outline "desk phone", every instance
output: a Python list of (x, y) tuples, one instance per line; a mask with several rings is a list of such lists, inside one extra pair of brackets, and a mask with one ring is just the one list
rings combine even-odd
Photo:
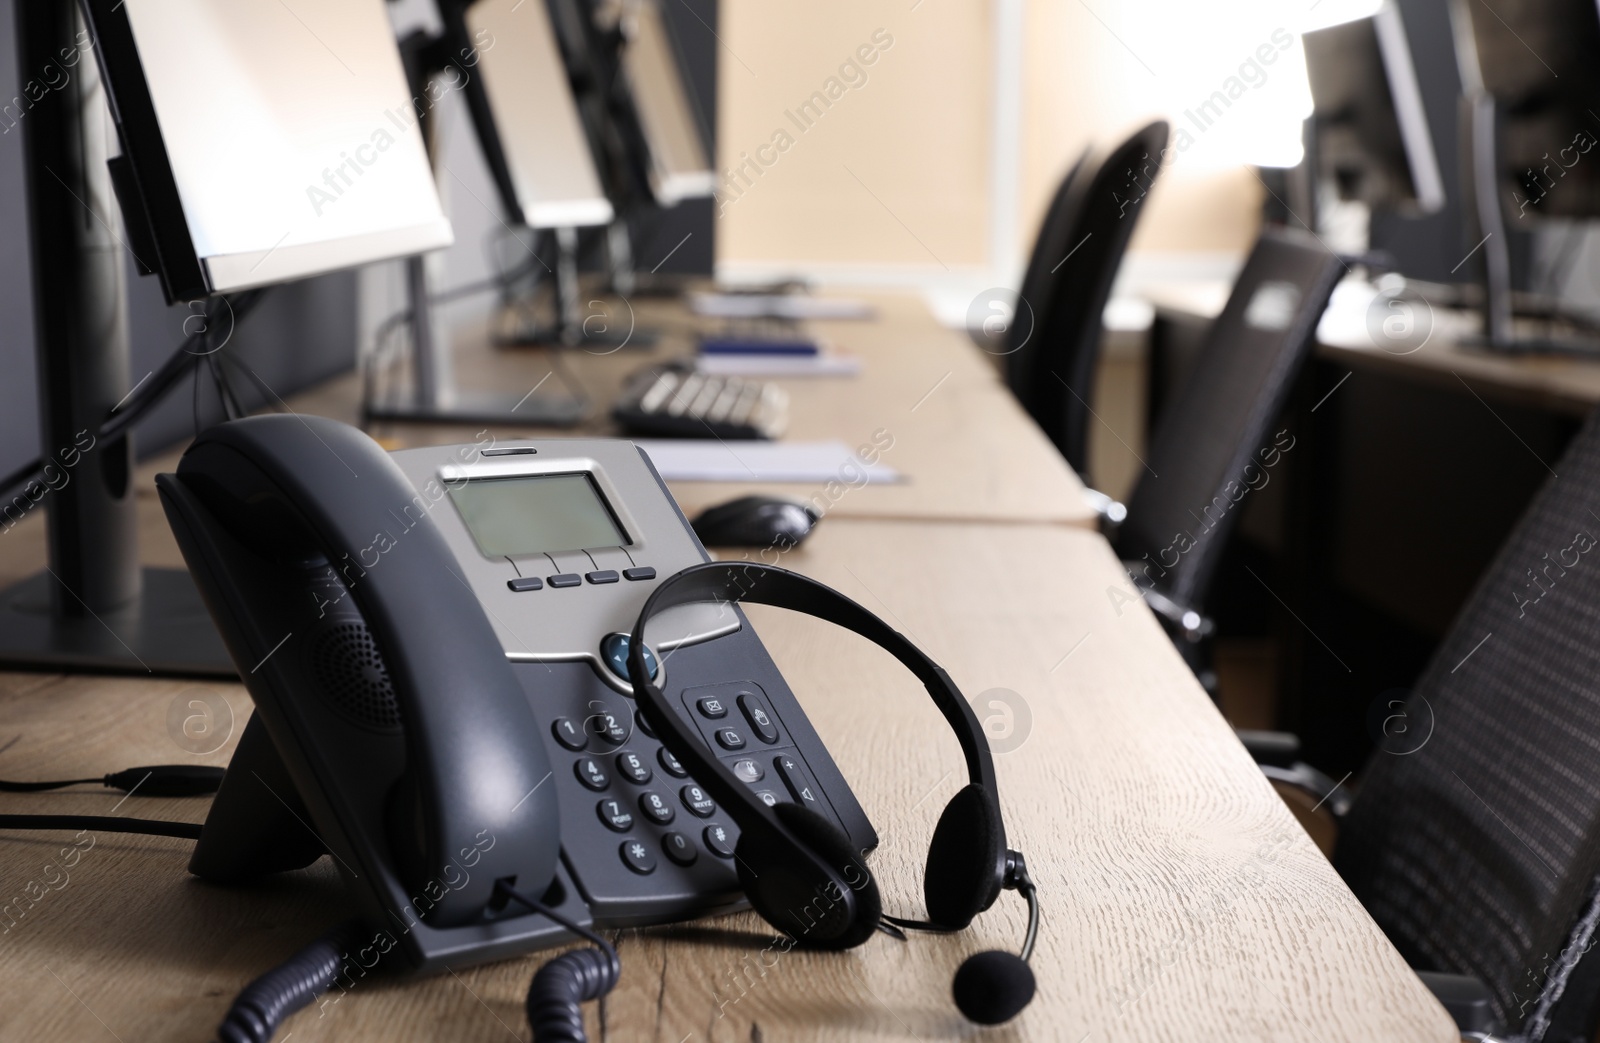
[[(204, 433), (157, 486), (179, 544), (256, 705), (197, 844), (190, 871), (212, 881), (241, 882), (331, 856), (366, 922), (392, 939), (411, 968), (424, 970), (511, 955), (568, 939), (562, 927), (492, 901), (495, 881), (509, 878), (577, 922), (599, 928), (673, 922), (744, 905), (733, 862), (736, 824), (652, 734), (628, 683), (628, 639), (648, 595), (665, 577), (709, 559), (645, 455), (626, 440), (537, 440), (411, 449), (390, 455), (355, 429), (320, 418), (282, 415), (236, 421)], [(806, 806), (840, 828), (862, 853), (877, 846), (877, 834), (770, 657), (736, 605), (703, 603), (675, 607), (648, 624), (646, 659), (677, 713), (763, 802)]]

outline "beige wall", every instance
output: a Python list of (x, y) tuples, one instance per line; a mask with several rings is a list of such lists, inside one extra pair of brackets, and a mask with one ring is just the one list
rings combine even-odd
[[(764, 151), (777, 160), (754, 177), (754, 166), (745, 164), (746, 189), (737, 177), (723, 199), (717, 232), (719, 260), (951, 267), (983, 264), (986, 244), (990, 38), (987, 2), (924, 0), (913, 10), (910, 2), (850, 2), (846, 0), (723, 0), (720, 19), (719, 168), (725, 173), (784, 130), (794, 139), (786, 152)], [(840, 97), (812, 127), (802, 131), (785, 115), (840, 74), (839, 67), (864, 46), (872, 49), (872, 65), (859, 65), (867, 79)]]
[[(723, 0), (719, 30), (722, 40), (719, 110), (722, 171), (743, 163), (748, 189), (735, 177), (718, 225), (720, 263), (955, 268), (1009, 265), (989, 256), (994, 26), (996, 0), (923, 0), (919, 3), (828, 0)], [(1020, 265), (1041, 212), (1062, 173), (1092, 139), (1118, 132), (1150, 114), (1178, 114), (1203, 100), (1285, 20), (1272, 0), (1083, 0), (1018, 0), (1023, 6), (1021, 142), (1015, 169), (1019, 196), (1017, 254), (1008, 264)], [(1221, 118), (1199, 147), (1167, 168), (1153, 193), (1133, 249), (1146, 254), (1241, 254), (1253, 238), (1263, 192), (1250, 170), (1226, 158), (1225, 139), (1250, 131), (1263, 91), (1252, 89), (1238, 108)], [(894, 43), (878, 49), (863, 86), (846, 92), (814, 126), (802, 133), (785, 117), (881, 27)], [(782, 127), (794, 142), (760, 173), (746, 159)], [(1263, 72), (1274, 91), (1298, 74), (1287, 58)]]

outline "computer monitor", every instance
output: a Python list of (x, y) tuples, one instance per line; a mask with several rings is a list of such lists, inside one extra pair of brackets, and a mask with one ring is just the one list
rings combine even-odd
[(1600, 9), (1594, 0), (1498, 0), (1491, 11), (1473, 3), (1457, 7), (1458, 49), (1468, 90), (1493, 100), (1496, 112), (1493, 130), (1499, 190), (1505, 210), (1515, 224), (1536, 217), (1600, 217), (1600, 163), (1587, 157), (1600, 138), (1600, 103)]
[(117, 189), (133, 235), (150, 234), (170, 301), (262, 286), (448, 246), (453, 236), (440, 204), (418, 121), (383, 0), (327, 0), (295, 10), (277, 0), (87, 0), (125, 160)]
[[(582, 125), (545, 4), (526, 0), (440, 0), (440, 12), (452, 53), (474, 55), (474, 68), (460, 70), (474, 127), (510, 222), (536, 228), (574, 228), (608, 224), (614, 212), (601, 184), (590, 145)], [(492, 40), (492, 46), (478, 47), (477, 40)]]
[(657, 0), (629, 0), (624, 5), (621, 25), (625, 42), (620, 53), (621, 72), (635, 108), (646, 151), (647, 176), (657, 205), (668, 207), (686, 199), (712, 196), (716, 182), (698, 127), (673, 41)]
[[(1589, 218), (1600, 216), (1600, 154), (1590, 156), (1600, 137), (1600, 119), (1594, 99), (1600, 95), (1600, 7), (1592, 0), (1498, 0), (1493, 8), (1457, 0), (1451, 9), (1457, 56), (1466, 97), (1468, 177), (1481, 240), (1485, 295), (1485, 341), (1494, 349), (1507, 352), (1598, 354), (1600, 346), (1592, 317), (1568, 313), (1557, 301), (1517, 297), (1508, 240), (1512, 231), (1538, 228), (1541, 218)], [(1516, 316), (1535, 316), (1554, 324), (1546, 329), (1517, 328)]]
[(1375, 14), (1303, 34), (1302, 39), (1314, 110), (1310, 120), (1308, 147), (1316, 180), (1343, 200), (1405, 212), (1435, 213), (1446, 204), (1442, 174), (1435, 154), (1404, 27), (1398, 8), (1386, 2)]

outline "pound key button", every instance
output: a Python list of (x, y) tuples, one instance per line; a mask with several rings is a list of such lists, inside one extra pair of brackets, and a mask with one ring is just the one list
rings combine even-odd
[(667, 856), (674, 862), (682, 866), (690, 866), (697, 860), (698, 852), (694, 842), (686, 835), (676, 832), (668, 832), (663, 837), (663, 848)]
[(623, 842), (620, 848), (621, 857), (626, 865), (632, 870), (641, 875), (648, 875), (656, 869), (657, 863), (655, 857), (643, 843), (637, 840), (631, 839)]
[(625, 832), (632, 828), (634, 820), (633, 815), (619, 801), (612, 799), (607, 799), (599, 802), (597, 806), (597, 813), (601, 821), (609, 828), (617, 832)]
[(714, 854), (722, 858), (731, 858), (735, 854), (728, 830), (723, 825), (712, 823), (706, 826), (703, 833), (703, 838), (706, 846)]
[(552, 729), (554, 736), (559, 743), (566, 748), (573, 751), (581, 751), (587, 746), (588, 738), (582, 729), (569, 718), (562, 717), (556, 719), (553, 723)]

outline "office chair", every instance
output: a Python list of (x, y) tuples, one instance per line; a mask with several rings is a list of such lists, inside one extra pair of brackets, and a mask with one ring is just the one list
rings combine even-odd
[[(1593, 412), (1555, 470), (1485, 573), (1403, 707), (1393, 707), (1353, 800), (1329, 803), (1339, 823), (1331, 857), (1344, 879), (1407, 960), (1423, 974), (1442, 996), (1464, 1032), (1507, 1032), (1528, 1043), (1593, 1038), (1600, 1015), (1600, 954), (1590, 953), (1600, 922), (1600, 553), (1600, 416)], [(1287, 769), (1264, 767), (1270, 777), (1314, 794), (1333, 785), (1302, 764)]]
[[(1103, 316), (1120, 263), (1160, 165), (1169, 135), (1169, 124), (1158, 119), (1121, 142), (1087, 152), (1068, 173), (1051, 202), (1037, 236), (1019, 294), (1017, 313), (1004, 342), (1006, 380), (1010, 389), (1079, 475), (1087, 474), (1088, 405), (1101, 346)], [(1033, 322), (1028, 323), (1021, 313), (1031, 308)]]
[(1293, 435), (1273, 429), (1312, 345), (1317, 326), (1345, 265), (1308, 233), (1270, 228), (1263, 230), (1235, 284), (1225, 308), (1206, 335), (1192, 374), (1164, 415), (1112, 542), (1146, 599), (1166, 625), (1187, 659), (1199, 674), (1200, 643), (1212, 628), (1202, 613), (1218, 559), (1251, 491), (1266, 485), (1283, 454), (1293, 448)]

